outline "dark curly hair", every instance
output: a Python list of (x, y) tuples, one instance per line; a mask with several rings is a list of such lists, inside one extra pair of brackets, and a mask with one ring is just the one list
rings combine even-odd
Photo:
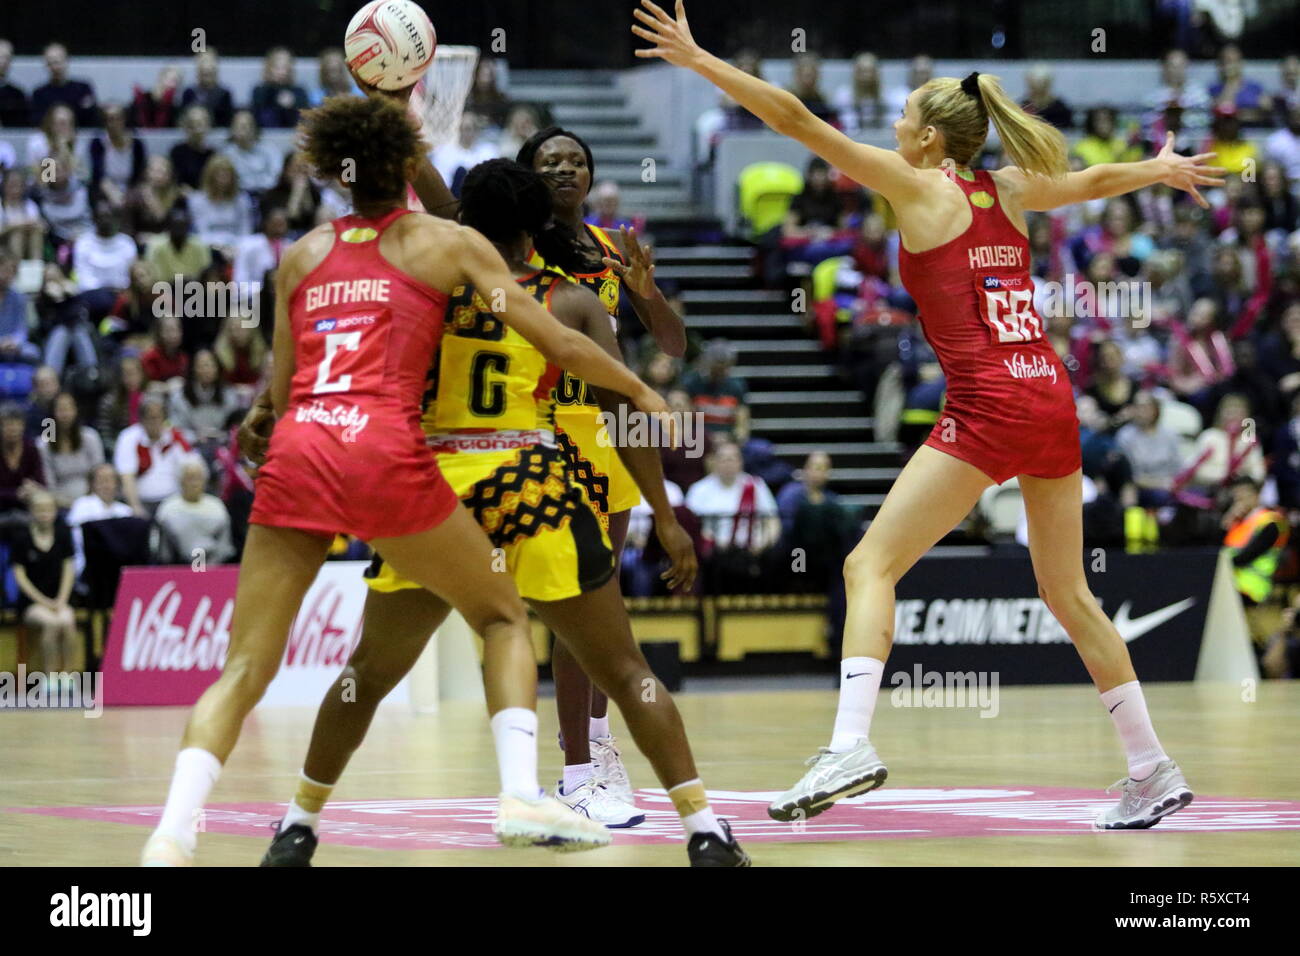
[(594, 183), (595, 171), (594, 160), (592, 152), (586, 141), (575, 133), (556, 126), (551, 126), (536, 133), (523, 143), (518, 152), (516, 158), (517, 162), (530, 170), (534, 169), (536, 155), (542, 145), (551, 139), (559, 137), (564, 137), (572, 139), (581, 147), (584, 152), (589, 172)]
[(330, 180), (341, 179), (351, 190), (354, 204), (393, 200), (403, 196), (406, 188), (405, 168), (408, 162), (423, 155), (424, 146), (415, 123), (398, 103), (384, 98), (337, 95), (328, 98), (317, 108), (305, 112), (297, 130), (306, 161), (323, 177)]
[(462, 185), (460, 221), (497, 243), (513, 240), (522, 232), (532, 237), (535, 249), (547, 264), (571, 273), (585, 271), (589, 263), (576, 235), (568, 225), (554, 220), (550, 190), (541, 176), (528, 167), (507, 159), (493, 159), (475, 166), (466, 176)]

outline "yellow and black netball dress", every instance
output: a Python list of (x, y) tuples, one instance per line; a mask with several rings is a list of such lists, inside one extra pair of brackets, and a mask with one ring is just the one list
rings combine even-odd
[[(565, 371), (555, 386), (556, 422), (559, 429), (558, 440), (591, 498), (605, 515), (619, 513), (635, 507), (641, 500), (640, 492), (619, 456), (598, 418), (600, 410), (589, 385)], [(622, 291), (622, 280), (612, 268), (606, 267), (595, 273), (563, 273), (593, 291), (603, 304), (617, 333), (617, 317)], [(627, 261), (605, 231), (599, 227), (587, 225), (588, 231), (601, 248), (603, 255), (621, 262)], [(531, 264), (553, 269), (534, 251), (529, 260)]]
[[(421, 425), (446, 479), (502, 554), (521, 596), (542, 601), (562, 600), (602, 586), (613, 572), (613, 552), (600, 513), (556, 441), (553, 387), (561, 372), (517, 332), (507, 326), (470, 285), (454, 289), (447, 305), (441, 346), (428, 375)], [(569, 281), (557, 272), (543, 269), (517, 282), (546, 308), (556, 284)], [(400, 577), (377, 557), (366, 574), (370, 587), (389, 592), (419, 586)]]

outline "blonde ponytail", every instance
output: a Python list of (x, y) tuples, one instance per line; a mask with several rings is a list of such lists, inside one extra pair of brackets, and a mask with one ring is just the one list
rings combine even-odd
[(1064, 137), (1058, 129), (1041, 119), (1028, 113), (1006, 94), (997, 77), (980, 74), (978, 81), (981, 101), (1012, 163), (1023, 171), (1053, 177), (1064, 175), (1068, 170), (1067, 145)]
[[(948, 77), (933, 79), (923, 86), (918, 103), (922, 126), (931, 125), (944, 134), (946, 155), (961, 165), (970, 165), (987, 140), (988, 125), (991, 121), (1011, 162), (1025, 172), (1053, 177), (1062, 175), (1068, 171), (1067, 144), (1059, 130), (1042, 120), (1026, 112), (1005, 93), (996, 75), (974, 74), (963, 81)], [(973, 80), (977, 83), (978, 97), (967, 92)]]

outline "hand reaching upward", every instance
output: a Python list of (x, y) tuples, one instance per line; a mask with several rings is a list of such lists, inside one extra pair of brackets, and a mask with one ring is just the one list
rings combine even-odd
[(636, 56), (643, 58), (661, 58), (676, 66), (690, 67), (693, 56), (703, 52), (692, 37), (685, 13), (683, 0), (677, 0), (675, 9), (676, 19), (672, 18), (652, 0), (641, 0), (642, 8), (634, 9), (634, 17), (646, 26), (633, 25), (631, 29), (634, 34), (654, 44), (652, 48), (635, 50)]

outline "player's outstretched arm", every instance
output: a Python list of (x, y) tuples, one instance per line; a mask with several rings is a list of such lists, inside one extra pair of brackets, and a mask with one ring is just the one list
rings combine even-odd
[(668, 414), (663, 398), (647, 386), (630, 370), (585, 336), (565, 327), (519, 287), (501, 256), (488, 240), (470, 227), (458, 227), (458, 262), (463, 270), (465, 282), (473, 285), (491, 306), (499, 295), (504, 301), (504, 309), (498, 311), (504, 321), (527, 339), (551, 362), (595, 386), (608, 388), (629, 396), (640, 409), (651, 414)]
[(1089, 200), (1107, 198), (1160, 183), (1188, 192), (1205, 209), (1209, 203), (1199, 194), (1198, 186), (1223, 186), (1225, 169), (1207, 164), (1216, 154), (1208, 153), (1185, 157), (1173, 151), (1174, 138), (1171, 132), (1157, 157), (1142, 161), (1096, 165), (1055, 179), (1026, 173), (1014, 166), (997, 171), (998, 180), (1012, 184), (1018, 193), (1025, 210), (1044, 211)]
[[(698, 561), (690, 535), (680, 525), (667, 497), (659, 449), (652, 443), (631, 446), (616, 442), (615, 450), (653, 511), (656, 534), (670, 559), (670, 566), (661, 576), (672, 590), (691, 587), (698, 572)], [(552, 309), (557, 318), (568, 327), (580, 331), (617, 360), (622, 361), (621, 353), (606, 312), (598, 298), (589, 289), (570, 283), (557, 289), (552, 298)], [(595, 386), (593, 390), (602, 410), (617, 417), (626, 400), (623, 395)]]
[(651, 0), (641, 0), (642, 8), (633, 12), (640, 23), (632, 26), (632, 32), (653, 44), (650, 48), (636, 50), (636, 56), (643, 58), (661, 58), (672, 64), (690, 69), (720, 88), (776, 132), (797, 140), (853, 180), (891, 200), (905, 199), (922, 190), (922, 181), (917, 171), (895, 152), (855, 142), (810, 112), (796, 96), (744, 72), (702, 49), (691, 36), (682, 0), (677, 0), (675, 19)]

